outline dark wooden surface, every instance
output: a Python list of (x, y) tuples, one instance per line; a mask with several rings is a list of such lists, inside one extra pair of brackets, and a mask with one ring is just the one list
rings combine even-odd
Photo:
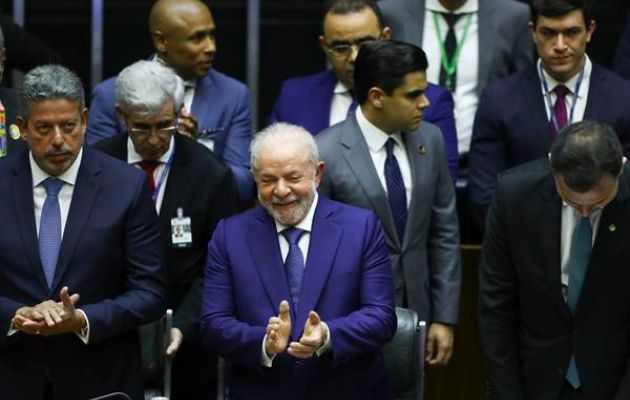
[(455, 331), (455, 349), (452, 359), (448, 366), (429, 370), (427, 375), (426, 400), (480, 400), (485, 398), (485, 381), (484, 377), (477, 319), (478, 291), (478, 267), (480, 252), (480, 245), (464, 245), (461, 250), (462, 264), (462, 288), (460, 306), (460, 322)]

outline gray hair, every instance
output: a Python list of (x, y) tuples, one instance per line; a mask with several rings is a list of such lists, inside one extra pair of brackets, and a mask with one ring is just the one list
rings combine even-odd
[(173, 100), (174, 113), (177, 113), (183, 103), (184, 93), (184, 84), (174, 71), (156, 61), (150, 61), (143, 60), (134, 63), (123, 69), (116, 79), (115, 92), (117, 102), (125, 113), (132, 111), (144, 115), (152, 115), (158, 113), (168, 100)]
[(19, 102), (22, 118), (28, 119), (29, 107), (31, 103), (48, 100), (63, 99), (78, 102), (78, 108), (80, 113), (85, 107), (85, 99), (83, 86), (80, 79), (75, 73), (63, 66), (54, 64), (49, 64), (36, 67), (31, 70), (24, 76), (19, 92)]
[(251, 157), (251, 167), (252, 171), (257, 171), (259, 167), (258, 157), (260, 152), (264, 146), (270, 146), (272, 142), (275, 145), (281, 146), (288, 141), (293, 142), (300, 142), (303, 149), (305, 160), (315, 166), (320, 160), (317, 145), (312, 135), (305, 129), (299, 126), (282, 122), (271, 124), (253, 137), (250, 147)]

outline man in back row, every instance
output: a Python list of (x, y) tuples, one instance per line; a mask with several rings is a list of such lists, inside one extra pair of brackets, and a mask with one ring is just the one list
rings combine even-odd
[[(314, 136), (328, 127), (344, 120), (357, 106), (353, 72), (356, 57), (360, 44), (375, 40), (390, 40), (391, 29), (384, 25), (382, 15), (374, 0), (328, 0), (324, 6), (322, 26), (322, 34), (319, 38), (320, 46), (332, 68), (314, 75), (294, 78), (285, 81), (270, 117), (270, 123), (281, 121), (303, 126)], [(444, 88), (434, 85), (428, 85), (426, 95), (432, 105), (425, 110), (425, 120), (436, 124), (442, 131), (450, 173), (453, 180), (457, 180), (458, 170), (458, 155), (452, 96)]]
[[(248, 92), (243, 84), (211, 68), (217, 48), (215, 38), (216, 26), (208, 7), (200, 0), (158, 0), (150, 12), (149, 26), (157, 60), (172, 68), (184, 80), (186, 88), (183, 111), (180, 115), (179, 130), (196, 139), (210, 149), (231, 168), (238, 188), (239, 200), (246, 201), (254, 197), (254, 183), (249, 168), (249, 148), (252, 126)], [(117, 117), (115, 109), (115, 78), (110, 78), (95, 87), (91, 104), (87, 142), (92, 144), (106, 137), (125, 133), (126, 129)]]
[(470, 178), (469, 191), (472, 216), (479, 227), (483, 226), (488, 207), (496, 190), (498, 174), (504, 170), (537, 158), (546, 156), (558, 131), (570, 123), (587, 119), (605, 123), (614, 128), (622, 144), (625, 154), (630, 154), (630, 103), (626, 98), (626, 93), (630, 93), (630, 82), (591, 62), (586, 53), (586, 48), (596, 28), (592, 15), (590, 0), (533, 0), (532, 7), (531, 33), (535, 42), (539, 58), (536, 65), (489, 86), (481, 99), (474, 127), (470, 156)]

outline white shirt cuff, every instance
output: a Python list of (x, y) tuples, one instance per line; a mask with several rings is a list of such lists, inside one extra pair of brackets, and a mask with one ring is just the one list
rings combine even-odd
[(265, 344), (267, 337), (267, 335), (265, 335), (262, 342), (261, 364), (264, 368), (265, 367), (271, 368), (272, 366), (273, 360), (275, 359), (276, 355), (268, 356), (265, 348)]
[(80, 309), (77, 309), (74, 311), (79, 312), (83, 315), (86, 322), (86, 326), (80, 330), (74, 333), (81, 339), (83, 343), (87, 345), (89, 341), (90, 333), (90, 325), (87, 316), (84, 311)]

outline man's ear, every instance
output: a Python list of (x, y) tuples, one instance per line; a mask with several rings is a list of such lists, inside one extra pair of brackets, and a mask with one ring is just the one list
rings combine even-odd
[(367, 99), (370, 104), (375, 108), (380, 109), (383, 107), (383, 98), (384, 98), (386, 94), (385, 93), (381, 88), (377, 87), (373, 87), (369, 89)]
[(16, 118), (15, 123), (18, 127), (20, 131), (20, 135), (23, 140), (27, 140), (26, 126), (27, 122), (25, 121), (23, 117), (19, 116), (17, 117)]
[(165, 53), (166, 51), (167, 38), (166, 37), (161, 31), (157, 30), (152, 34), (153, 45), (157, 52), (161, 53)]
[(388, 40), (390, 40), (392, 35), (392, 33), (390, 27), (386, 26), (387, 27), (384, 27), (382, 31), (382, 35), (383, 39)]
[(119, 103), (115, 103), (115, 106), (116, 114), (120, 122), (124, 125), (126, 125), (126, 121), (125, 114), (122, 109)]

